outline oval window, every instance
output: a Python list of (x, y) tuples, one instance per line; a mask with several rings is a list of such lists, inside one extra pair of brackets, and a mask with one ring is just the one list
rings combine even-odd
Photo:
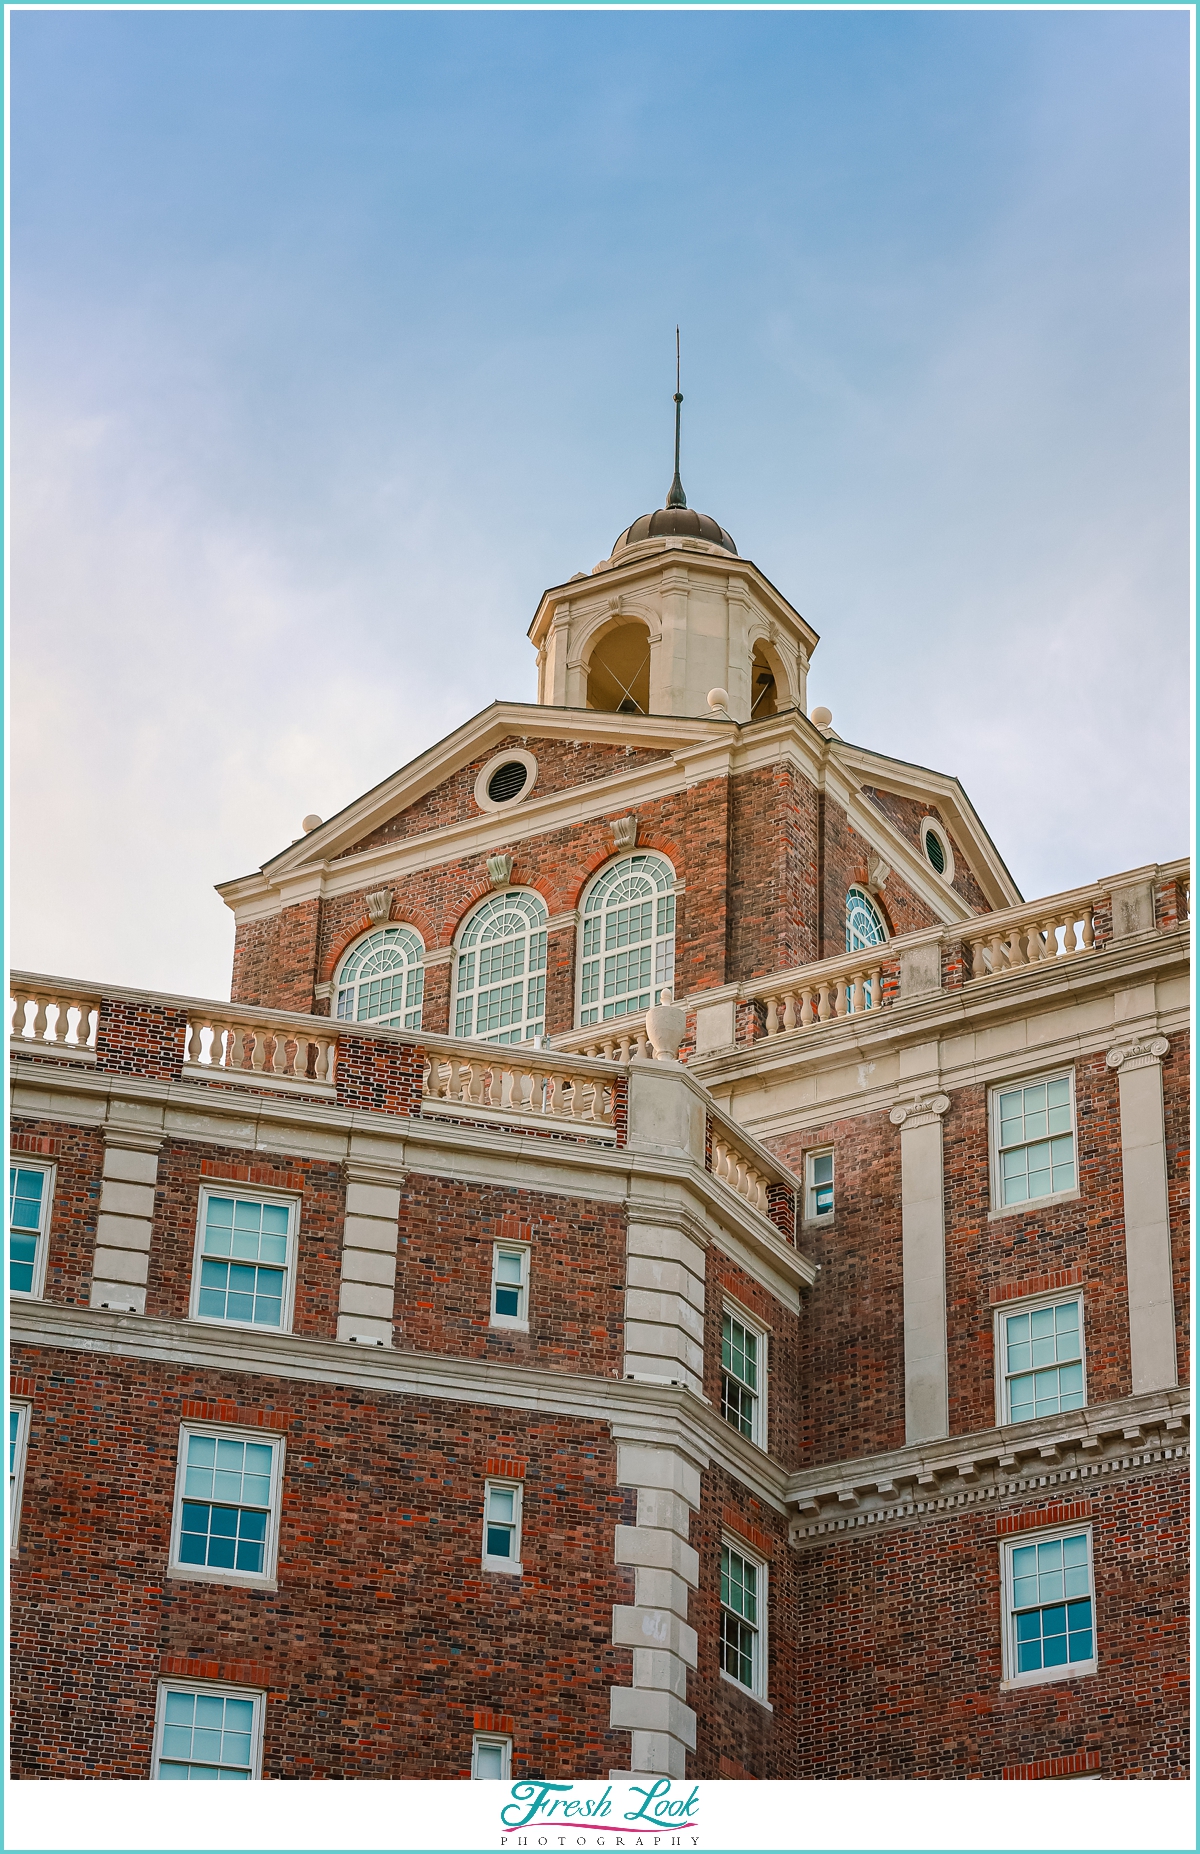
[(944, 847), (938, 835), (931, 829), (927, 829), (925, 836), (925, 849), (929, 861), (939, 875), (944, 874), (946, 866), (946, 857)]
[(513, 760), (503, 763), (492, 775), (487, 784), (487, 795), (494, 803), (504, 803), (516, 797), (523, 789), (528, 779), (528, 769), (522, 761)]

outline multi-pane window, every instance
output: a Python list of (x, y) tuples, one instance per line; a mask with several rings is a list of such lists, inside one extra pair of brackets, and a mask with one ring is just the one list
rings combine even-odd
[(805, 1217), (811, 1221), (832, 1215), (834, 1207), (834, 1155), (832, 1151), (807, 1153), (805, 1158), (806, 1184)]
[(494, 1246), (492, 1297), (492, 1324), (526, 1327), (528, 1323), (528, 1288), (529, 1250), (527, 1246), (498, 1244)]
[(525, 890), (510, 890), (487, 899), (469, 916), (459, 936), (456, 961), (454, 1035), (503, 1044), (522, 1043), (544, 1032), (548, 912), (539, 895)]
[(289, 1291), (294, 1205), (287, 1202), (252, 1198), (205, 1189), (201, 1194), (199, 1247), (193, 1294), (192, 1316), (198, 1319), (281, 1330), (289, 1325)]
[(662, 986), (673, 986), (676, 900), (676, 878), (669, 861), (656, 853), (642, 852), (619, 859), (604, 870), (587, 892), (583, 906), (579, 988), (579, 1024), (587, 1025), (647, 1009)]
[(722, 1671), (751, 1693), (762, 1696), (764, 1685), (763, 1631), (766, 1571), (764, 1566), (730, 1544), (722, 1544), (720, 1567), (721, 1624), (720, 1663)]
[(181, 1466), (177, 1484), (175, 1566), (265, 1578), (273, 1574), (281, 1444), (225, 1433), (184, 1429), (181, 1440)]
[(1024, 1085), (992, 1091), (992, 1116), (998, 1205), (1004, 1208), (1077, 1188), (1072, 1077), (1068, 1074)]
[(27, 1447), (29, 1422), (29, 1405), (14, 1404), (9, 1407), (9, 1508), (11, 1549), (16, 1550), (23, 1479)]
[(726, 1312), (722, 1314), (722, 1356), (721, 1411), (723, 1418), (748, 1439), (763, 1446), (761, 1393), (765, 1346), (765, 1336), (736, 1313)]
[(259, 1693), (165, 1682), (159, 1688), (155, 1780), (251, 1781), (258, 1777), (261, 1759), (263, 1697)]
[(1082, 1300), (1074, 1298), (1061, 1302), (1001, 1316), (1004, 1390), (1003, 1421), (1018, 1422), (1037, 1417), (1056, 1415), (1084, 1407), (1085, 1397), (1082, 1333)]
[(343, 958), (336, 979), (336, 1017), (341, 1020), (384, 1024), (397, 1029), (421, 1028), (425, 950), (422, 938), (412, 927), (396, 925), (378, 928), (356, 943)]
[(46, 1240), (53, 1179), (53, 1167), (15, 1163), (10, 1166), (10, 1292), (35, 1297), (41, 1294), (44, 1280), (46, 1259)]
[(852, 887), (847, 891), (846, 906), (846, 946), (849, 953), (880, 945), (886, 941), (887, 935), (880, 913), (866, 891), (857, 887)]
[(487, 1482), (485, 1489), (483, 1568), (519, 1573), (523, 1570), (520, 1560), (521, 1503), (522, 1490), (519, 1483)]
[(1035, 1676), (1056, 1670), (1091, 1672), (1096, 1660), (1090, 1535), (1087, 1529), (1005, 1546), (1008, 1677)]
[(511, 1770), (511, 1739), (505, 1736), (491, 1735), (476, 1735), (473, 1740), (472, 1764), (471, 1775), (473, 1780), (508, 1780)]

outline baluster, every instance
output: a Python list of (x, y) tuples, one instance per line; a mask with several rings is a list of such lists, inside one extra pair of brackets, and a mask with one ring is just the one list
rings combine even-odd
[(779, 998), (773, 994), (766, 998), (765, 1031), (768, 1038), (779, 1033), (780, 1025), (778, 1010)]
[(819, 1001), (819, 994), (815, 994), (812, 988), (806, 986), (801, 989), (801, 1009), (799, 1019), (800, 1025), (806, 1028), (811, 1026), (815, 1017), (814, 1004)]
[(426, 1055), (422, 1070), (422, 1086), (421, 1090), (423, 1098), (428, 1098), (432, 1096), (434, 1091), (433, 1074), (434, 1064), (432, 1056)]
[(864, 986), (865, 974), (861, 971), (857, 971), (852, 976), (850, 982), (850, 1010), (852, 1014), (860, 1013), (866, 1009), (864, 993)]
[(29, 1033), (28, 1040), (35, 1041), (41, 1041), (45, 1039), (47, 1027), (47, 1011), (50, 1000), (42, 995), (36, 995), (30, 1000), (35, 1006), (32, 1029)]
[(1003, 968), (1003, 942), (1000, 933), (992, 933), (989, 948), (991, 959), (990, 972), (994, 975), (998, 975)]
[(980, 978), (986, 974), (985, 951), (985, 942), (981, 939), (972, 938), (969, 942), (971, 951), (971, 975), (973, 979)]
[(1094, 944), (1093, 915), (1091, 904), (1086, 904), (1083, 911), (1082, 923), (1082, 950), (1087, 951), (1092, 950)]
[(876, 966), (871, 971), (869, 976), (870, 984), (870, 999), (868, 1009), (878, 1009), (882, 1007), (882, 978), (881, 967)]
[(835, 989), (831, 983), (825, 981), (815, 988), (816, 992), (816, 1017), (819, 1022), (829, 1021), (836, 1014), (834, 1001)]
[(789, 990), (784, 995), (784, 1003), (783, 1026), (785, 1031), (795, 1030), (797, 1023), (796, 1006), (796, 1000), (794, 992)]
[(1077, 951), (1075, 924), (1069, 912), (1061, 918), (1060, 923), (1064, 929), (1063, 946), (1063, 956), (1071, 956)]

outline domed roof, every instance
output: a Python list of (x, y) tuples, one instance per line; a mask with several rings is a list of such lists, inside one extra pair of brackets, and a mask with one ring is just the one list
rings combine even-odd
[(622, 549), (651, 538), (677, 536), (701, 539), (736, 555), (738, 550), (731, 536), (713, 518), (685, 506), (668, 506), (653, 512), (642, 515), (619, 536), (612, 549), (614, 555)]

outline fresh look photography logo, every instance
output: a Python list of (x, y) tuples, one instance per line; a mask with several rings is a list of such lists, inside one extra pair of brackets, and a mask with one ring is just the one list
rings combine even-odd
[(641, 1783), (597, 1785), (566, 1782), (529, 1781), (511, 1784), (500, 1810), (500, 1846), (507, 1848), (535, 1848), (692, 1849), (700, 1847), (698, 1828), (700, 1801), (698, 1785), (677, 1784), (665, 1777)]

